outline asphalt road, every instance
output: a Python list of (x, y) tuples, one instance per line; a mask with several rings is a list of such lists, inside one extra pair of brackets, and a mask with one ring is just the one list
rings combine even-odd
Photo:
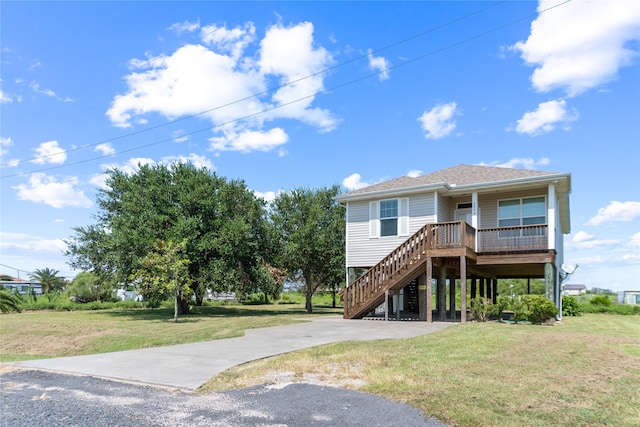
[(308, 384), (293, 384), (274, 386), (257, 386), (238, 390), (206, 394), (199, 394), (181, 389), (170, 389), (119, 382), (84, 376), (18, 368), (6, 369), (0, 373), (0, 425), (4, 427), (64, 427), (111, 426), (126, 427), (191, 426), (277, 427), (290, 426), (356, 426), (379, 427), (398, 426), (407, 427), (420, 426), (443, 427), (448, 426), (433, 419), (424, 418), (417, 409), (376, 396), (356, 391)]

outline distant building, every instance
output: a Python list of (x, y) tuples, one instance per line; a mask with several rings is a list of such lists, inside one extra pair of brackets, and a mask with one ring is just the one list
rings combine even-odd
[(118, 289), (116, 293), (116, 298), (121, 301), (129, 300), (142, 301), (143, 299), (142, 295), (140, 295), (137, 291), (133, 290)]
[(623, 304), (640, 305), (640, 290), (636, 290), (634, 291), (622, 291), (618, 292), (618, 303)]
[(581, 295), (586, 294), (586, 286), (582, 284), (567, 284), (562, 286), (563, 290), (562, 294), (564, 295), (562, 296), (577, 296)]
[(24, 295), (31, 292), (31, 289), (37, 295), (42, 295), (42, 285), (40, 282), (20, 281), (0, 281), (0, 285), (5, 288), (11, 291), (17, 290), (20, 295)]

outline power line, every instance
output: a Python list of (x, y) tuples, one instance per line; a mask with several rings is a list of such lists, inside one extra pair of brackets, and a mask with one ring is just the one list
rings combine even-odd
[[(369, 53), (355, 57), (352, 59), (291, 81), (239, 99), (193, 114), (188, 115), (137, 131), (130, 132), (123, 135), (76, 147), (40, 156), (34, 157), (28, 160), (19, 160), (18, 163), (39, 160), (84, 149), (89, 148), (134, 136), (164, 127), (193, 118), (245, 101), (265, 95), (285, 87), (290, 86), (305, 80), (328, 72), (344, 66), (361, 60), (368, 57)], [(487, 6), (476, 10), (472, 12), (401, 40), (377, 49), (371, 51), (371, 54), (378, 53), (403, 44), (479, 14), (506, 2), (507, 1), (499, 1)], [(35, 171), (2, 176), (6, 178), (55, 169), (66, 166), (65, 165), (39, 169)], [(146, 60), (145, 64), (149, 64), (153, 61), (162, 57), (162, 55)], [(16, 161), (0, 163), (0, 167), (4, 167), (15, 163)], [(217, 28), (201, 36), (202, 37), (212, 34), (221, 28)], [(111, 156), (113, 155), (106, 155), (93, 158), (93, 160)], [(78, 164), (76, 163), (67, 164), (67, 165)]]
[[(180, 135), (182, 137), (192, 135), (231, 124), (300, 102), (310, 98), (336, 90), (412, 63), (464, 44), (516, 24), (537, 15), (544, 13), (573, 1), (566, 0), (560, 3), (516, 19), (435, 50), (426, 53), (400, 63), (345, 82), (300, 98), (284, 103), (247, 115)], [(318, 75), (367, 57), (367, 54), (317, 72), (271, 89), (206, 110), (138, 131), (132, 132), (121, 136), (76, 148), (55, 153), (44, 157), (75, 151), (82, 148), (86, 148), (136, 135), (192, 118), (260, 96)], [(63, 168), (102, 159), (172, 141), (176, 137), (172, 137), (150, 143), (119, 151), (114, 154), (109, 154), (56, 166), (38, 169), (33, 171), (1, 176), (0, 178), (4, 179)], [(487, 7), (454, 20), (371, 52), (376, 53), (398, 45), (465, 19), (489, 8)], [(490, 6), (491, 7), (505, 2), (499, 2)]]

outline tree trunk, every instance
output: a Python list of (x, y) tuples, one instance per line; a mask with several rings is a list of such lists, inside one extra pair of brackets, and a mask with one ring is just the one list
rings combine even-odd
[(189, 301), (183, 298), (177, 298), (177, 310), (178, 314), (184, 315), (190, 313), (189, 305)]
[(312, 314), (312, 301), (313, 291), (311, 286), (307, 282), (306, 291), (306, 302), (305, 306), (307, 314)]

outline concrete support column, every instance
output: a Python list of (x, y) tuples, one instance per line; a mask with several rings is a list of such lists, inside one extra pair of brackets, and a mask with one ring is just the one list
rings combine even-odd
[(555, 299), (556, 276), (555, 271), (555, 267), (553, 263), (546, 263), (544, 268), (545, 282), (545, 296), (557, 304), (556, 297)]

